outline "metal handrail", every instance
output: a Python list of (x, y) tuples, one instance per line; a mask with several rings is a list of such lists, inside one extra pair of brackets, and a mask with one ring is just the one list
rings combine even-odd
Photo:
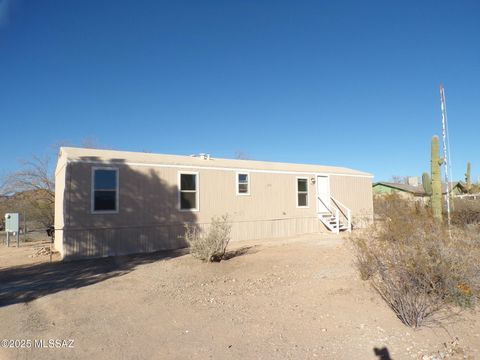
[[(335, 203), (335, 207), (332, 205), (328, 205), (318, 196), (317, 195), (318, 200), (320, 200), (323, 205), (328, 209), (331, 214), (335, 213), (336, 221), (336, 228), (338, 232), (339, 230), (339, 213), (343, 213), (341, 214), (346, 218), (347, 222), (347, 232), (351, 232), (352, 227), (351, 214), (351, 209), (346, 206), (342, 203), (333, 197), (331, 195), (330, 197), (333, 201)], [(338, 208), (340, 207), (344, 208), (345, 211), (346, 209), (346, 215), (342, 210)]]
[(336, 219), (336, 233), (339, 233), (340, 231), (339, 214), (339, 209), (337, 208), (335, 209)]
[(332, 196), (330, 196), (330, 198), (340, 205), (342, 207), (346, 209), (348, 209), (348, 207), (346, 206), (341, 202)]
[[(320, 197), (321, 196), (317, 196), (318, 200), (320, 200), (325, 207), (329, 210), (329, 212), (333, 213), (331, 206), (327, 205)], [(317, 210), (318, 212), (318, 209)]]
[(342, 210), (342, 214), (346, 217), (347, 223), (347, 231), (351, 232), (352, 225), (351, 218), (351, 209), (346, 206), (341, 202), (332, 196), (329, 197), (334, 201), (337, 206), (337, 210), (339, 206), (343, 207), (346, 211), (348, 213), (344, 214)]

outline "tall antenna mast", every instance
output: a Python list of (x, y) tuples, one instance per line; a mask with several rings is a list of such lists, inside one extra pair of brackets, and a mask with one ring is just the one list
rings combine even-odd
[(449, 230), (451, 225), (450, 206), (450, 187), (449, 174), (450, 162), (449, 149), (447, 152), (447, 142), (449, 145), (448, 134), (448, 130), (447, 113), (446, 106), (445, 91), (443, 85), (440, 85), (441, 108), (442, 114), (442, 128), (443, 148), (444, 158), (445, 172), (446, 194), (447, 216), (448, 220), (448, 224)]

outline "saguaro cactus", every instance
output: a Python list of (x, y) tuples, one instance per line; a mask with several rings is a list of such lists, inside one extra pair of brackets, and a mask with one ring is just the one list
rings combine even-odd
[(431, 185), (432, 189), (431, 202), (433, 215), (437, 220), (442, 221), (442, 199), (441, 176), (441, 166), (444, 160), (440, 159), (439, 152), (439, 141), (438, 136), (433, 136), (431, 144)]
[(425, 193), (430, 196), (432, 193), (432, 185), (430, 175), (426, 172), (425, 171), (422, 175), (422, 183)]
[(471, 179), (471, 163), (469, 162), (467, 162), (467, 169), (465, 175), (466, 188), (469, 193), (470, 191), (472, 186)]

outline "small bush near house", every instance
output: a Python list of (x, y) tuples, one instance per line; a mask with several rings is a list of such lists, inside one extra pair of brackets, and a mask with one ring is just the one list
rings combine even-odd
[(217, 262), (222, 260), (225, 254), (230, 239), (231, 225), (227, 214), (220, 217), (213, 217), (208, 231), (204, 233), (198, 227), (187, 225), (185, 229), (185, 237), (190, 247), (190, 253), (195, 257), (207, 262)]
[(357, 235), (353, 240), (356, 257), (356, 264), (362, 279), (368, 280), (404, 324), (413, 327), (418, 327), (435, 320), (437, 315), (453, 306), (473, 307), (480, 291), (480, 236), (476, 231), (460, 228), (453, 228), (450, 235), (445, 226), (434, 221), (426, 209), (403, 203), (401, 199), (395, 199), (394, 203), (384, 206), (383, 219), (366, 231)]

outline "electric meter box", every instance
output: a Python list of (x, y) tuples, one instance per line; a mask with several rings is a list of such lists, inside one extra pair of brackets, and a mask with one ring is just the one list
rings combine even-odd
[(19, 214), (17, 213), (8, 213), (6, 214), (5, 215), (5, 231), (8, 232), (13, 232), (18, 234), (19, 230)]

